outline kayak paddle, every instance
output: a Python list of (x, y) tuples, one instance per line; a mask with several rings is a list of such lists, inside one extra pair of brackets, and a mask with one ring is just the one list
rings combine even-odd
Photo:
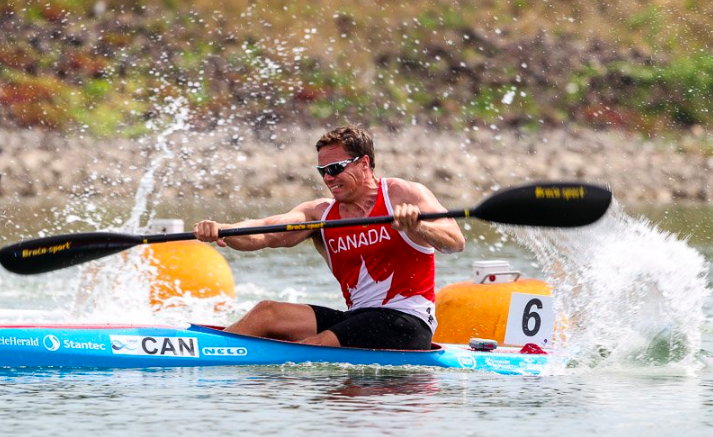
[[(475, 218), (486, 221), (514, 225), (567, 228), (588, 225), (599, 219), (608, 209), (612, 196), (609, 188), (579, 183), (543, 183), (522, 186), (496, 192), (474, 208), (434, 213), (420, 213), (419, 220), (430, 220), (444, 218)], [(139, 235), (105, 232), (91, 232), (70, 234), (34, 239), (13, 244), (0, 249), (0, 264), (9, 271), (26, 275), (44, 273), (91, 261), (117, 253), (138, 245), (190, 240), (195, 238), (194, 233)], [(324, 221), (319, 221), (228, 229), (219, 231), (219, 237), (310, 230), (389, 223), (393, 221), (392, 215)]]

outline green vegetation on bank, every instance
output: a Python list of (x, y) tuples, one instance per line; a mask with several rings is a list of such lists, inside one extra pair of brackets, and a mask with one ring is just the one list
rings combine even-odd
[(648, 134), (711, 125), (713, 86), (713, 4), (708, 0), (485, 0), (476, 2), (430, 1), (360, 1), (296, 0), (290, 1), (208, 0), (0, 0), (0, 125), (69, 130), (100, 135), (140, 135), (161, 104), (169, 98), (184, 97), (192, 109), (194, 127), (208, 130), (234, 118), (268, 129), (280, 121), (335, 123), (350, 121), (399, 128), (413, 123), (445, 129), (468, 129), (492, 125), (533, 129), (564, 123), (628, 129)]

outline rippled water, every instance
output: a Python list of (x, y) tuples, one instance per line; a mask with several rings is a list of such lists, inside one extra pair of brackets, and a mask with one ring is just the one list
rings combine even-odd
[[(632, 309), (612, 301), (627, 297), (629, 303), (655, 308), (654, 317), (679, 330), (690, 329), (680, 319), (694, 319), (699, 311), (704, 320), (684, 338), (700, 347), (690, 362), (669, 354), (676, 343), (666, 336), (659, 361), (613, 358), (590, 362), (543, 377), (521, 377), (438, 369), (319, 365), (129, 370), (96, 370), (0, 369), (0, 428), (5, 436), (79, 435), (197, 435), (204, 434), (313, 435), (338, 433), (348, 435), (533, 435), (666, 435), (707, 436), (713, 434), (713, 370), (701, 363), (713, 356), (713, 301), (704, 295), (702, 307), (673, 308), (661, 304), (661, 296), (680, 291), (677, 284), (688, 284), (687, 294), (709, 292), (710, 282), (700, 289), (700, 265), (710, 270), (713, 250), (710, 210), (645, 211), (662, 227), (656, 228), (638, 218), (627, 226), (624, 214), (592, 230), (514, 235), (476, 223), (463, 223), (470, 243), (463, 254), (437, 257), (438, 287), (469, 279), (474, 259), (506, 259), (526, 276), (543, 278), (554, 260), (570, 264), (572, 272), (582, 260), (576, 256), (562, 257), (561, 248), (577, 249), (576, 254), (588, 259), (617, 248), (610, 245), (623, 240), (627, 248), (615, 269), (605, 269), (606, 260), (597, 260), (598, 275), (624, 291), (597, 283), (579, 284), (600, 300), (566, 300), (562, 307), (590, 317), (604, 306), (619, 313), (604, 312), (607, 323), (617, 320), (616, 331), (631, 330), (627, 336), (613, 335), (604, 322), (583, 332), (602, 336), (598, 342), (623, 356), (641, 346), (657, 346), (657, 339)], [(266, 298), (322, 304), (343, 309), (344, 305), (324, 261), (306, 244), (293, 248), (240, 254), (223, 250), (236, 277), (236, 306), (228, 313), (217, 313), (202, 305), (157, 315), (149, 310), (139, 277), (132, 278), (121, 255), (104, 260), (101, 268), (121, 279), (124, 288), (100, 285), (93, 299), (78, 312), (74, 300), (82, 280), (82, 269), (76, 268), (25, 278), (0, 271), (0, 309), (23, 310), (27, 321), (175, 322), (188, 320), (210, 323), (226, 323), (241, 315), (258, 300)], [(645, 293), (633, 293), (625, 286), (634, 276), (652, 287)], [(20, 233), (35, 235), (39, 228), (3, 233), (5, 239), (17, 238)], [(558, 281), (564, 297), (572, 276)], [(189, 221), (207, 213), (198, 209), (184, 218)], [(688, 237), (688, 243), (666, 234), (668, 230)], [(577, 247), (594, 232), (602, 238)], [(22, 217), (5, 215), (10, 223), (22, 223)], [(10, 319), (0, 311), (0, 323)], [(579, 350), (591, 346), (582, 340)], [(577, 348), (568, 351), (577, 359)], [(238, 217), (244, 212), (228, 211)]]
[(713, 378), (711, 371), (695, 377), (646, 371), (528, 378), (464, 372), (399, 368), (318, 366), (170, 369), (153, 370), (0, 372), (0, 398), (3, 435), (193, 435), (239, 435), (320, 435), (336, 433), (343, 435), (553, 435), (673, 435), (708, 436), (713, 426)]

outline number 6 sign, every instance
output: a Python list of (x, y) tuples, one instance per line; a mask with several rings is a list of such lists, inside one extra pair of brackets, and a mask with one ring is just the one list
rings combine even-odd
[(552, 297), (545, 295), (524, 294), (520, 293), (513, 293), (511, 297), (504, 343), (508, 345), (523, 345), (529, 343), (534, 343), (541, 346), (549, 345), (552, 341), (554, 329), (554, 314), (552, 306)]

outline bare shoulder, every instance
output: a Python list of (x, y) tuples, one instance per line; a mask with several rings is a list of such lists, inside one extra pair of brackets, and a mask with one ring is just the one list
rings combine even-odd
[(333, 203), (333, 199), (325, 198), (320, 198), (305, 202), (293, 208), (291, 212), (304, 214), (304, 219), (308, 221), (315, 221), (320, 220), (322, 216), (331, 203)]
[(430, 203), (435, 200), (435, 197), (431, 191), (423, 184), (398, 178), (388, 178), (387, 183), (390, 199), (392, 204), (408, 203), (417, 205), (425, 203)]

